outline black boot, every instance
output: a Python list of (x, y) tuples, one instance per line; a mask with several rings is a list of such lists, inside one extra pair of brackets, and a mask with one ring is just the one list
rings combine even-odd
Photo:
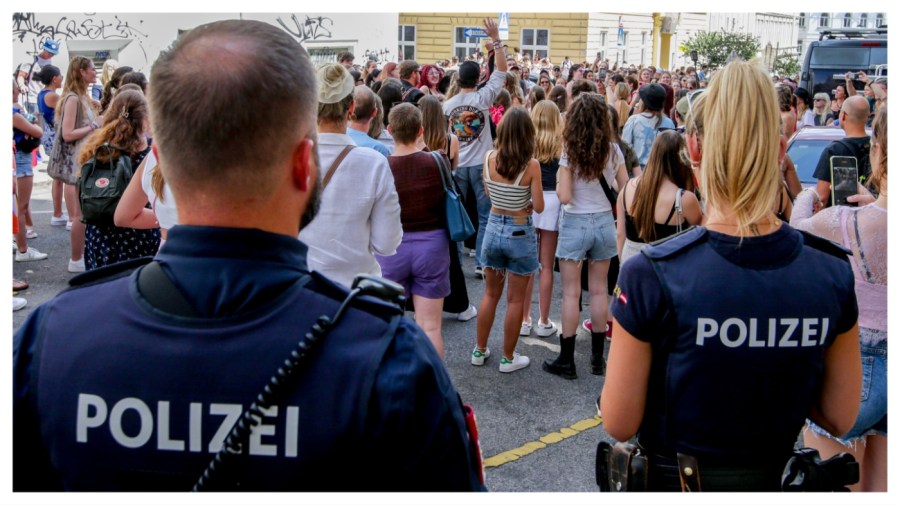
[(557, 375), (565, 379), (572, 380), (577, 378), (574, 358), (575, 336), (566, 337), (560, 336), (560, 344), (561, 350), (559, 355), (554, 361), (548, 360), (544, 361), (542, 367), (544, 371)]
[(591, 337), (592, 348), (590, 364), (591, 364), (591, 374), (602, 376), (605, 375), (606, 367), (606, 362), (604, 358), (605, 338), (605, 333), (598, 333), (592, 332)]

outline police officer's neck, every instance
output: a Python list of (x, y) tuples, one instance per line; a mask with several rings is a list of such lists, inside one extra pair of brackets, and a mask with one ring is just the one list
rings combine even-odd
[(783, 222), (771, 213), (762, 218), (742, 227), (733, 212), (722, 212), (711, 210), (703, 222), (703, 226), (712, 231), (723, 234), (740, 237), (747, 237), (768, 235), (777, 231)]

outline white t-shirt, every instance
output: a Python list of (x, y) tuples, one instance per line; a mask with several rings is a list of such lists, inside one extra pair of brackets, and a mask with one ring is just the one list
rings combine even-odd
[[(51, 63), (50, 59), (43, 59), (35, 56), (35, 59), (20, 64), (17, 70), (21, 72), (30, 73), (30, 79), (28, 85), (27, 103), (37, 104), (37, 96), (43, 88), (43, 86), (38, 75), (43, 67)], [(26, 98), (21, 96), (20, 101), (25, 102)]]
[(452, 131), (456, 134), (459, 140), (459, 167), (470, 167), (482, 165), (485, 153), (492, 149), (493, 141), (489, 126), (490, 108), (501, 90), (506, 78), (506, 72), (495, 71), (485, 86), (477, 91), (461, 93), (446, 101), (443, 105), (443, 109), (445, 116), (449, 117)]
[(178, 224), (178, 216), (174, 197), (168, 185), (164, 185), (163, 199), (161, 201), (152, 187), (152, 178), (153, 174), (158, 168), (158, 161), (152, 151), (147, 154), (141, 183), (142, 189), (147, 196), (161, 228), (167, 230)]
[[(611, 212), (612, 208), (599, 180), (587, 181), (576, 175), (574, 170), (571, 175), (573, 180), (573, 191), (571, 201), (563, 207), (567, 213), (578, 214), (590, 214), (602, 212)], [(617, 168), (624, 163), (624, 157), (618, 145), (611, 142), (611, 149), (607, 164), (602, 173), (610, 188), (614, 187), (615, 177)], [(571, 170), (568, 163), (567, 154), (563, 151), (559, 164), (561, 169)]]

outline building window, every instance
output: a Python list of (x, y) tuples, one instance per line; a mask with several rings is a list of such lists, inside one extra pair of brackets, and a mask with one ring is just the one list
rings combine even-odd
[(476, 31), (482, 29), (475, 27), (455, 27), (454, 50), (454, 54), (459, 58), (460, 62), (464, 61), (475, 52), (481, 50), (481, 46), (480, 39), (476, 37), (465, 37), (465, 30)]
[(880, 28), (884, 26), (884, 15), (880, 13), (876, 15), (875, 26), (876, 28)]
[(859, 20), (858, 27), (862, 28), (866, 28), (867, 26), (867, 13), (861, 13), (860, 16)]
[(599, 54), (601, 61), (606, 59), (607, 40), (608, 32), (600, 32), (600, 48)]
[(843, 19), (843, 27), (847, 28), (851, 27), (852, 20), (852, 16), (851, 13), (845, 13), (845, 15)]
[(828, 27), (829, 25), (829, 17), (828, 13), (821, 13), (819, 19), (819, 27)]
[(643, 66), (645, 65), (646, 45), (647, 36), (647, 32), (642, 32), (641, 35), (641, 50), (640, 65)]
[(413, 25), (399, 25), (398, 30), (398, 56), (399, 60), (415, 60), (415, 51), (416, 27)]
[(800, 28), (806, 28), (806, 14), (804, 13), (800, 13), (799, 18), (799, 24)]
[(529, 55), (532, 61), (536, 61), (542, 58), (547, 57), (549, 48), (549, 30), (545, 29), (533, 29), (527, 28), (522, 30), (521, 37), (521, 50), (523, 55)]

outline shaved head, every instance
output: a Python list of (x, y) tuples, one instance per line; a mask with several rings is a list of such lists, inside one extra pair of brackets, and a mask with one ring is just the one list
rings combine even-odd
[(865, 124), (869, 116), (869, 105), (866, 99), (860, 95), (854, 95), (845, 100), (840, 112), (846, 115), (846, 121), (857, 124)]

